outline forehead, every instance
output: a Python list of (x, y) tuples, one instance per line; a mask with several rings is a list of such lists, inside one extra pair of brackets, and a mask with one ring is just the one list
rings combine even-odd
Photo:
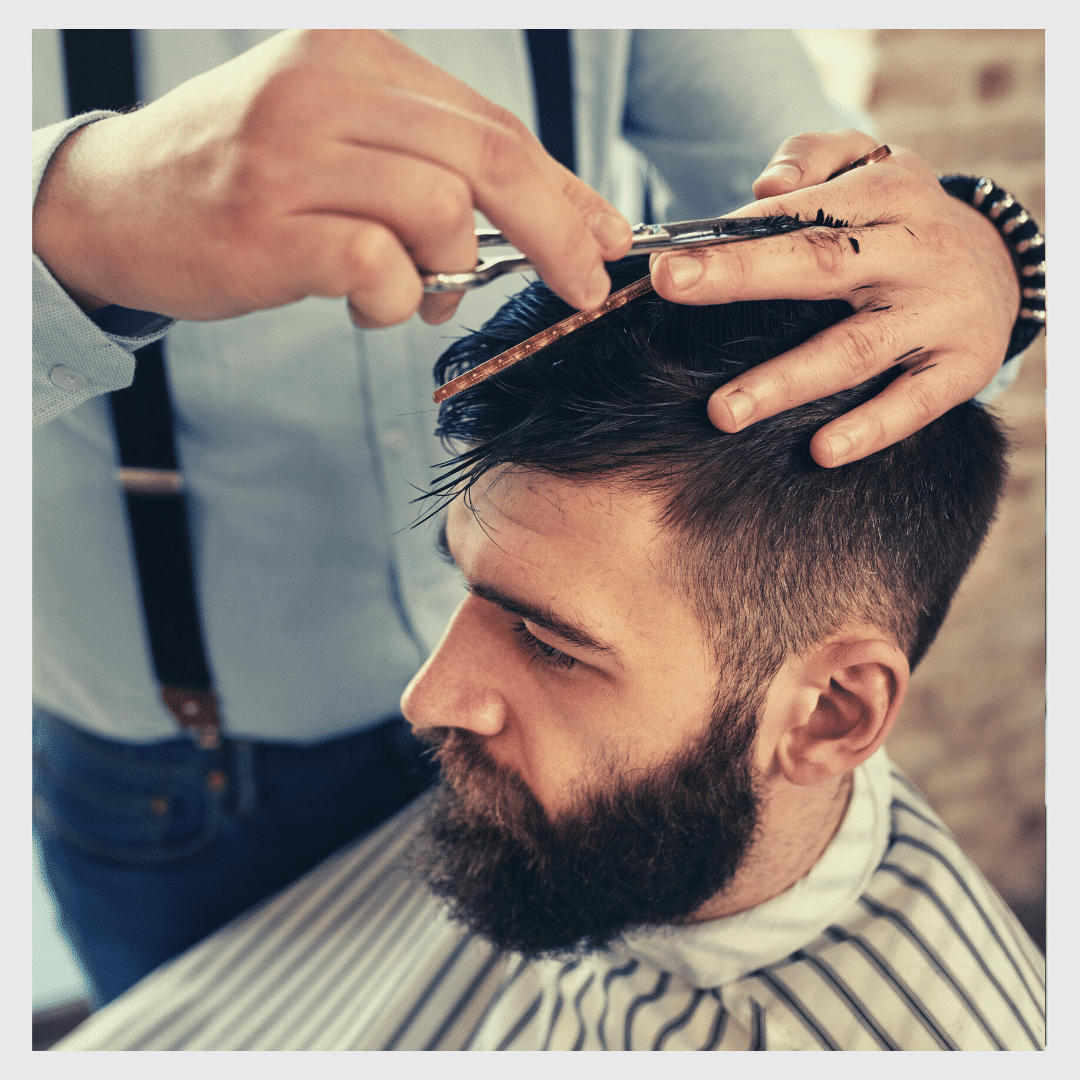
[(456, 561), (471, 583), (482, 582), (536, 604), (554, 607), (587, 624), (589, 631), (614, 644), (648, 641), (659, 642), (665, 634), (700, 635), (700, 627), (690, 610), (665, 582), (662, 571), (666, 543), (657, 521), (659, 507), (653, 496), (606, 485), (561, 480), (532, 470), (510, 469), (482, 478), (469, 493), (468, 505), (460, 498), (449, 507), (447, 537)]
[(594, 573), (610, 572), (618, 566), (625, 575), (655, 577), (654, 563), (661, 550), (661, 533), (655, 522), (655, 505), (649, 497), (596, 484), (565, 481), (531, 469), (504, 469), (482, 478), (470, 491), (467, 499), (456, 499), (448, 513), (448, 535), (459, 563), (464, 559), (498, 560), (500, 556), (536, 570), (549, 570), (552, 555), (582, 559)]

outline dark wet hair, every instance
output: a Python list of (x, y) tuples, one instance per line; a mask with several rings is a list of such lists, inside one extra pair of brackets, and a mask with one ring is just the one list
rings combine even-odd
[[(848, 390), (756, 423), (735, 435), (719, 432), (709, 422), (705, 404), (712, 391), (740, 373), (811, 338), (853, 312), (844, 301), (781, 300), (692, 307), (672, 304), (651, 293), (443, 404), (437, 434), (464, 449), (439, 476), (427, 498), (446, 499), (464, 492), (490, 469), (506, 465), (542, 470), (563, 478), (620, 485), (659, 495), (671, 548), (665, 571), (711, 635), (722, 674), (747, 686), (764, 686), (788, 656), (800, 654), (850, 620), (865, 621), (892, 634), (914, 668), (932, 641), (948, 610), (953, 594), (987, 533), (1004, 480), (1006, 440), (996, 419), (976, 403), (964, 403), (894, 446), (836, 469), (819, 468), (808, 451), (811, 437), (821, 426), (874, 396), (901, 372), (897, 367)], [(555, 323), (573, 311), (540, 282), (513, 297), (481, 330), (455, 342), (435, 365), (436, 383), (440, 384)], [(639, 257), (610, 267), (616, 289), (649, 272)]]

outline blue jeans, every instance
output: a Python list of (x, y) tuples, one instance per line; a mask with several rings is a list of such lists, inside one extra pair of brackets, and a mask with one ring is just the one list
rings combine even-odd
[(202, 750), (186, 737), (155, 744), (124, 743), (95, 736), (38, 709), (34, 714), (34, 817), (44, 875), (56, 901), (62, 926), (89, 978), (96, 1006), (110, 1001), (145, 975), (265, 897), (283, 888), (331, 853), (392, 814), (432, 782), (436, 771), (400, 717), (355, 735), (307, 746), (228, 740), (217, 750)]

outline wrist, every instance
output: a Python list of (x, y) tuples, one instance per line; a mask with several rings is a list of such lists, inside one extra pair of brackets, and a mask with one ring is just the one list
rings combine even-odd
[(111, 301), (96, 294), (80, 272), (80, 263), (87, 261), (80, 255), (84, 250), (83, 225), (91, 212), (80, 204), (80, 191), (88, 188), (72, 175), (72, 156), (77, 144), (95, 124), (87, 124), (76, 129), (59, 145), (46, 166), (34, 203), (32, 213), (32, 251), (40, 258), (54, 278), (83, 311), (89, 314), (109, 305)]
[(1045, 242), (1037, 224), (1014, 198), (987, 178), (950, 175), (938, 178), (942, 187), (951, 195), (979, 212), (996, 231), (1010, 255), (1019, 285), (1020, 296), (1016, 318), (1005, 357), (1009, 359), (1023, 351), (1045, 326)]

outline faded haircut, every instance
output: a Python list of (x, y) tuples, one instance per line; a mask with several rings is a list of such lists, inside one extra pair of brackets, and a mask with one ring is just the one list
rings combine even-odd
[[(744, 371), (811, 338), (853, 312), (845, 301), (773, 301), (704, 306), (677, 306), (650, 293), (442, 404), (437, 432), (448, 446), (467, 447), (440, 473), (427, 497), (445, 501), (464, 493), (493, 467), (508, 466), (541, 470), (563, 479), (628, 488), (658, 496), (670, 546), (664, 574), (695, 612), (713, 643), (720, 676), (750, 692), (767, 684), (788, 656), (797, 656), (850, 621), (866, 622), (890, 634), (915, 667), (936, 635), (959, 583), (986, 536), (1004, 480), (1006, 440), (997, 420), (975, 402), (963, 403), (898, 444), (856, 462), (825, 470), (810, 456), (809, 440), (820, 427), (876, 395), (902, 372), (898, 366), (854, 388), (796, 408), (732, 434), (720, 432), (707, 420), (706, 403), (711, 392)], [(539, 281), (511, 299), (482, 329), (453, 343), (434, 367), (438, 385), (567, 317), (573, 311)], [(647, 262), (635, 257), (609, 268), (616, 289), (648, 273)]]

